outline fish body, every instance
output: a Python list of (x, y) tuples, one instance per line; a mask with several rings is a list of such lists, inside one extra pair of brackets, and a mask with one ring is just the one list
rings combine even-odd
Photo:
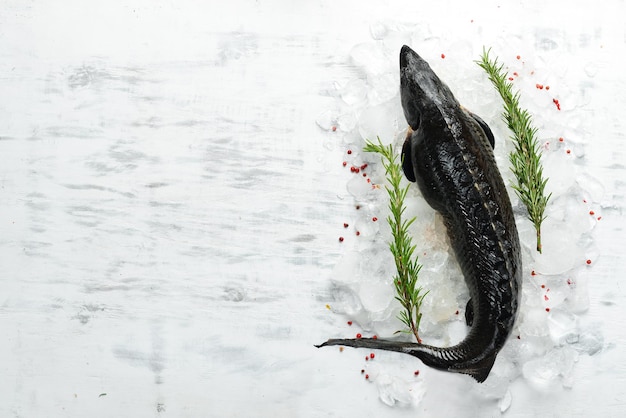
[(519, 306), (522, 269), (519, 240), (511, 204), (493, 154), (493, 135), (485, 122), (462, 107), (449, 89), (438, 77), (424, 60), (408, 46), (403, 46), (400, 56), (401, 97), (404, 113), (410, 128), (403, 150), (403, 168), (407, 179), (416, 182), (426, 200), (443, 218), (452, 247), (464, 276), (470, 295), (465, 317), (470, 328), (465, 339), (452, 347), (436, 347), (425, 344), (377, 339), (331, 339), (320, 346), (341, 345), (403, 352), (419, 358), (423, 363), (436, 369), (467, 374), (481, 383), (487, 378), (497, 356), (512, 331)]

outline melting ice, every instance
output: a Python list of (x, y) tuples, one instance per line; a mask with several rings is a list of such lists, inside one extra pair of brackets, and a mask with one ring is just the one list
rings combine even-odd
[[(522, 93), (522, 105), (532, 113), (542, 143), (544, 171), (548, 179), (547, 192), (552, 194), (542, 231), (543, 253), (535, 252), (535, 232), (513, 190), (507, 189), (515, 210), (521, 242), (524, 268), (522, 302), (516, 327), (498, 358), (489, 378), (482, 386), (463, 376), (467, 390), (484, 399), (496, 399), (501, 412), (506, 411), (515, 397), (508, 386), (514, 379), (523, 379), (532, 387), (540, 388), (557, 384), (567, 387), (573, 386), (572, 372), (580, 355), (592, 355), (603, 348), (603, 340), (599, 330), (580, 324), (589, 305), (585, 272), (598, 257), (591, 232), (602, 216), (594, 211), (605, 191), (599, 182), (581, 171), (577, 159), (584, 158), (583, 139), (568, 127), (578, 126), (576, 113), (557, 109), (551, 99), (537, 84), (545, 82), (534, 74), (541, 61), (530, 56), (523, 60), (507, 60), (509, 74), (518, 74), (513, 86)], [(346, 166), (345, 174), (346, 192), (352, 199), (344, 199), (355, 208), (349, 221), (354, 235), (341, 244), (345, 253), (333, 272), (335, 292), (334, 311), (355, 322), (366, 335), (390, 336), (402, 326), (396, 317), (401, 308), (395, 299), (392, 279), (395, 269), (388, 247), (392, 236), (385, 220), (389, 214), (384, 170), (377, 155), (361, 152), (366, 139), (394, 143), (399, 153), (407, 130), (399, 99), (398, 56), (401, 44), (413, 38), (413, 48), (427, 60), (464, 106), (480, 116), (490, 125), (496, 136), (495, 155), (505, 182), (511, 184), (512, 178), (508, 165), (508, 154), (513, 148), (507, 128), (500, 119), (501, 103), (485, 76), (471, 60), (477, 58), (476, 49), (466, 43), (455, 44), (454, 55), (468, 59), (461, 61), (445, 61), (432, 40), (417, 41), (419, 34), (378, 24), (371, 30), (374, 41), (354, 46), (351, 58), (360, 75), (342, 85), (337, 85), (336, 107), (321, 114), (317, 121), (320, 128), (329, 132), (333, 141), (329, 152), (342, 153)], [(419, 284), (429, 291), (422, 308), (421, 336), (428, 344), (450, 346), (463, 339), (467, 331), (464, 320), (468, 292), (455, 258), (451, 251), (441, 219), (424, 201), (416, 187), (411, 187), (407, 200), (406, 218), (417, 217), (411, 232), (422, 269)], [(428, 394), (428, 379), (409, 379), (411, 372), (389, 371), (377, 364), (369, 366), (369, 378), (376, 383), (381, 401), (390, 406), (418, 403)], [(561, 96), (574, 100), (568, 86), (556, 84), (551, 91), (561, 88)], [(516, 53), (503, 45), (495, 53)]]

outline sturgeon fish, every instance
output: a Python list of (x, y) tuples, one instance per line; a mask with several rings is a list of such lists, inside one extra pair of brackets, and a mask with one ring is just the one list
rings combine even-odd
[(405, 45), (400, 54), (401, 102), (409, 128), (402, 152), (404, 173), (408, 180), (416, 182), (428, 204), (442, 215), (454, 253), (463, 273), (470, 295), (465, 316), (469, 330), (467, 335), (459, 344), (449, 347), (436, 347), (427, 344), (369, 338), (351, 339), (331, 339), (317, 347), (340, 345), (401, 352), (417, 357), (426, 365), (436, 369), (470, 375), (478, 382), (486, 381), (497, 355), (512, 332), (519, 305), (522, 269), (519, 240), (510, 200), (493, 154), (494, 136), (484, 121), (461, 106), (448, 88), (418, 54)]

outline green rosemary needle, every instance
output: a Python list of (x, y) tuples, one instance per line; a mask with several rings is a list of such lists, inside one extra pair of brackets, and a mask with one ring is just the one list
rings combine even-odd
[(504, 102), (504, 111), (502, 115), (504, 120), (511, 131), (515, 146), (515, 150), (510, 153), (509, 157), (511, 168), (518, 182), (513, 187), (521, 201), (526, 206), (529, 220), (533, 223), (536, 233), (537, 252), (542, 252), (541, 235), (541, 225), (545, 217), (544, 212), (551, 194), (545, 196), (544, 191), (547, 179), (543, 177), (543, 170), (540, 159), (541, 153), (537, 137), (537, 129), (532, 126), (532, 119), (527, 110), (520, 108), (519, 101), (520, 96), (519, 92), (513, 93), (513, 84), (507, 80), (508, 76), (503, 64), (499, 64), (497, 58), (491, 60), (489, 56), (490, 50), (483, 49), (483, 54), (477, 64), (486, 71), (487, 75)]
[(412, 333), (418, 342), (421, 342), (418, 332), (421, 316), (420, 307), (427, 292), (424, 293), (421, 287), (417, 286), (418, 274), (421, 268), (417, 256), (413, 257), (416, 248), (412, 243), (408, 230), (416, 218), (402, 219), (405, 209), (404, 201), (410, 186), (401, 187), (402, 173), (402, 167), (398, 162), (392, 145), (384, 146), (378, 137), (378, 145), (368, 140), (363, 151), (381, 154), (381, 160), (386, 172), (386, 178), (391, 187), (385, 186), (390, 199), (389, 206), (391, 214), (387, 217), (387, 221), (392, 231), (393, 241), (388, 244), (396, 264), (397, 274), (393, 279), (396, 291), (396, 298), (405, 309), (399, 313), (399, 318), (409, 330), (403, 332)]

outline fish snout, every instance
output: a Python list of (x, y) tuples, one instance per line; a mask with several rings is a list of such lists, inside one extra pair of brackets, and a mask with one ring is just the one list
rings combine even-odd
[(400, 82), (401, 101), (404, 114), (407, 121), (413, 130), (417, 130), (420, 119), (420, 112), (418, 104), (418, 91), (414, 74), (414, 69), (411, 64), (420, 57), (409, 47), (405, 45), (401, 48), (400, 57)]

